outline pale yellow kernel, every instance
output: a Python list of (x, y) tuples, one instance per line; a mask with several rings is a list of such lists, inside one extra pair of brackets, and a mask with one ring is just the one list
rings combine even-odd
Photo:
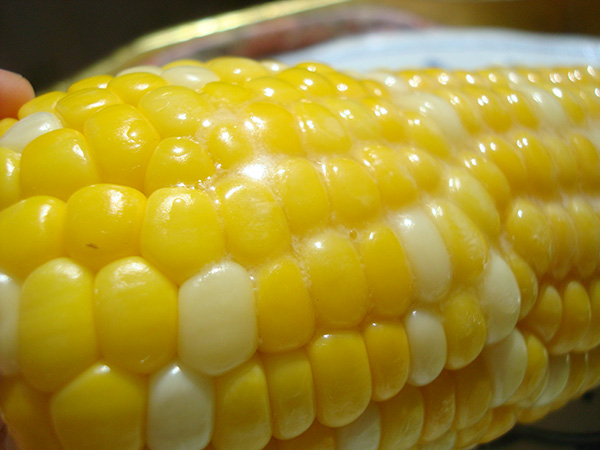
[(506, 108), (502, 103), (501, 99), (492, 91), (481, 87), (471, 85), (469, 86), (463, 86), (462, 91), (470, 100), (485, 123), (494, 130), (498, 132), (506, 131), (512, 125), (512, 119)]
[(397, 317), (404, 313), (410, 305), (413, 296), (414, 284), (405, 251), (394, 233), (387, 225), (378, 224), (366, 229), (364, 236), (360, 244), (360, 254), (373, 304), (373, 314), (391, 318)]
[(558, 402), (560, 403), (569, 401), (577, 397), (585, 383), (589, 362), (587, 353), (571, 352), (569, 356), (569, 376), (567, 384), (554, 403)]
[(0, 268), (9, 275), (22, 280), (32, 271), (42, 264), (52, 259), (65, 255), (64, 235), (65, 219), (65, 203), (57, 198), (43, 196), (37, 196), (23, 200), (8, 207), (0, 212), (0, 262)]
[(443, 371), (436, 379), (427, 385), (421, 388), (424, 404), (424, 424), (421, 436), (421, 441), (432, 441), (441, 437), (449, 430), (453, 423), (455, 416), (456, 401), (455, 396), (455, 389), (453, 379), (447, 371)]
[(226, 56), (213, 59), (207, 63), (207, 67), (216, 73), (224, 82), (233, 83), (242, 83), (252, 79), (268, 75), (270, 73), (260, 63), (247, 58)]
[(516, 191), (524, 189), (528, 182), (527, 174), (524, 162), (516, 147), (512, 145), (499, 136), (489, 136), (481, 138), (478, 144), (479, 151), (486, 157), (491, 159), (500, 169), (509, 181), (512, 189)]
[(336, 442), (339, 450), (378, 450), (381, 436), (381, 414), (377, 403), (371, 402), (361, 416), (349, 425), (336, 429)]
[(347, 152), (351, 145), (351, 141), (347, 131), (338, 117), (321, 105), (313, 102), (303, 102), (295, 105), (293, 110), (301, 132), (301, 138), (307, 151), (312, 152), (328, 154), (342, 154)]
[(506, 259), (508, 264), (518, 284), (520, 293), (520, 308), (519, 319), (521, 319), (528, 315), (531, 310), (534, 306), (538, 295), (538, 279), (535, 273), (532, 269), (520, 256), (515, 253), (510, 253)]
[(224, 224), (227, 245), (233, 256), (239, 261), (245, 264), (259, 262), (288, 248), (290, 241), (290, 234), (284, 212), (275, 199), (271, 191), (257, 182), (240, 177), (233, 177), (219, 182), (215, 188), (220, 204), (219, 211)]
[(381, 418), (381, 428), (382, 430), (379, 450), (409, 450), (418, 442), (424, 423), (424, 404), (423, 397), (419, 389), (410, 385), (406, 385), (396, 396), (380, 404)]
[(543, 140), (544, 145), (548, 151), (557, 169), (557, 179), (561, 186), (570, 189), (576, 186), (580, 176), (579, 170), (589, 170), (589, 167), (585, 169), (583, 167), (579, 168), (574, 148), (567, 145), (565, 139), (555, 136), (545, 136)]
[(437, 157), (444, 158), (448, 157), (452, 151), (447, 139), (443, 136), (442, 132), (432, 118), (424, 116), (418, 113), (412, 113), (406, 112), (407, 119), (407, 137), (413, 146)]
[(215, 166), (205, 147), (192, 139), (184, 137), (178, 138), (172, 137), (164, 139), (160, 142), (150, 157), (145, 175), (144, 192), (149, 195), (156, 190), (163, 187), (184, 186), (191, 188), (197, 188), (202, 186), (204, 182), (215, 173)]
[(315, 326), (315, 314), (313, 304), (308, 291), (305, 286), (302, 273), (296, 262), (289, 257), (283, 257), (262, 268), (256, 275), (256, 303), (259, 340), (259, 350), (266, 352), (281, 352), (296, 349), (307, 343), (313, 335)]
[(550, 341), (559, 329), (562, 320), (563, 308), (562, 300), (560, 294), (555, 287), (548, 285), (540, 286), (539, 295), (536, 302), (530, 312), (521, 322), (524, 327), (535, 332), (541, 337), (544, 342)]
[(363, 103), (369, 108), (379, 124), (384, 138), (389, 141), (396, 142), (406, 137), (408, 133), (407, 126), (408, 126), (407, 119), (398, 109), (393, 103), (381, 98), (370, 97), (363, 100)]
[(130, 73), (118, 76), (112, 79), (107, 85), (107, 89), (116, 93), (125, 103), (137, 106), (140, 100), (146, 93), (163, 86), (166, 86), (167, 82), (159, 76), (151, 73), (137, 72), (139, 73)]
[(371, 395), (371, 376), (366, 347), (361, 335), (353, 331), (351, 332), (339, 332), (317, 336), (308, 346), (308, 354), (314, 376), (317, 411), (316, 415), (319, 421), (326, 426), (335, 427), (347, 425), (359, 417), (368, 405)]
[(459, 90), (453, 89), (442, 89), (434, 91), (434, 94), (449, 102), (452, 107), (456, 112), (462, 124), (469, 133), (474, 134), (480, 131), (482, 124), (482, 120), (475, 110), (473, 105), (469, 100), (467, 96)]
[(589, 351), (599, 346), (600, 344), (600, 331), (599, 327), (600, 321), (600, 280), (596, 279), (591, 284), (588, 291), (589, 295), (591, 316), (591, 320), (589, 328), (586, 334), (576, 347), (576, 351)]
[(560, 325), (556, 333), (548, 343), (549, 351), (553, 354), (564, 354), (570, 352), (577, 346), (588, 331), (591, 321), (591, 308), (589, 296), (584, 286), (577, 281), (571, 281), (566, 285), (562, 294), (562, 317)]
[(460, 282), (468, 283), (478, 278), (482, 273), (488, 258), (488, 247), (485, 239), (473, 221), (463, 213), (460, 209), (450, 202), (440, 199), (428, 203), (428, 211), (441, 235), (448, 250), (453, 267), (454, 278)]
[(486, 342), (487, 330), (483, 313), (479, 304), (479, 299), (472, 293), (468, 291), (453, 292), (442, 304), (443, 316), (443, 323), (448, 349), (447, 354), (446, 369), (459, 369), (471, 363), (481, 352)]
[(298, 133), (297, 125), (292, 114), (282, 107), (271, 103), (263, 102), (256, 102), (246, 108), (244, 111), (245, 118), (244, 125), (252, 135), (255, 141), (255, 145), (264, 152), (269, 153), (279, 153), (291, 155), (299, 155), (304, 153)]
[(561, 105), (566, 115), (572, 124), (577, 125), (581, 124), (585, 120), (586, 116), (580, 100), (574, 93), (565, 86), (565, 88), (557, 86), (548, 86), (548, 89)]
[(406, 332), (402, 324), (391, 322), (375, 322), (366, 326), (363, 331), (363, 336), (369, 360), (372, 379), (372, 401), (385, 401), (398, 394), (405, 384), (408, 378), (410, 356)]
[(248, 101), (252, 98), (252, 92), (242, 86), (236, 84), (232, 84), (220, 81), (215, 81), (207, 84), (203, 87), (201, 96), (203, 100), (221, 106), (226, 106), (230, 108), (237, 108)]
[(290, 228), (293, 232), (301, 233), (326, 222), (330, 214), (330, 205), (326, 189), (313, 165), (308, 160), (300, 158), (290, 158), (278, 162), (273, 169), (272, 186), (283, 204), (283, 208), (289, 223)]
[(44, 195), (50, 195), (66, 201), (70, 195), (80, 188), (100, 181), (99, 173), (92, 154), (90, 146), (85, 138), (80, 132), (67, 128), (62, 128), (44, 134), (30, 142), (23, 151), (20, 162), (20, 181), (23, 196)]
[(163, 138), (173, 136), (188, 136), (195, 137), (203, 122), (211, 117), (214, 111), (214, 106), (194, 91), (188, 88), (179, 86), (163, 86), (151, 90), (139, 100), (139, 110), (154, 126)]
[(310, 280), (310, 290), (317, 315), (317, 322), (325, 326), (334, 327), (353, 327), (359, 324), (367, 311), (368, 304), (367, 295), (367, 282), (357, 253), (349, 240), (337, 232), (331, 230), (320, 234), (313, 236), (302, 243), (298, 250), (299, 257), (305, 268)]
[(572, 134), (569, 140), (569, 147), (573, 153), (573, 155), (577, 161), (578, 171), (583, 187), (593, 191), (597, 190), (600, 183), (600, 156), (599, 151), (588, 138), (580, 134)]
[(20, 179), (20, 164), (21, 154), (7, 148), (0, 147), (0, 211), (17, 202), (21, 198)]
[(351, 98), (364, 98), (367, 94), (365, 88), (361, 85), (360, 81), (351, 76), (338, 72), (332, 70), (328, 71), (321, 71), (318, 72), (325, 77), (329, 82), (333, 84), (340, 97)]
[(518, 198), (511, 206), (506, 219), (506, 231), (515, 249), (532, 268), (539, 275), (544, 274), (548, 269), (554, 255), (552, 230), (547, 218), (539, 207), (531, 201), (524, 198)]
[(272, 437), (272, 418), (265, 370), (259, 358), (255, 356), (247, 362), (228, 373), (217, 378), (215, 402), (216, 407), (213, 440), (216, 447), (231, 450), (262, 450)]
[(442, 180), (442, 166), (432, 155), (418, 149), (411, 148), (409, 149), (402, 149), (399, 153), (403, 161), (404, 166), (416, 183), (419, 190), (432, 191), (436, 189)]
[(160, 140), (160, 136), (152, 125), (137, 109), (130, 105), (119, 105), (105, 108), (91, 116), (87, 121), (84, 128), (86, 137), (92, 149), (103, 182), (120, 184), (142, 190), (144, 186), (144, 179), (149, 160)]
[(487, 443), (501, 436), (507, 432), (513, 427), (517, 420), (516, 409), (511, 406), (501, 406), (492, 410), (492, 420), (489, 427), (480, 440), (481, 443)]
[(216, 124), (208, 133), (206, 140), (206, 144), (207, 150), (214, 161), (224, 168), (228, 169), (250, 160), (254, 154), (255, 150), (250, 140), (246, 129), (234, 121), (223, 121)]
[(474, 426), (484, 418), (491, 402), (493, 391), (492, 381), (488, 373), (482, 358), (478, 358), (468, 365), (458, 370), (450, 372), (454, 378), (455, 396), (456, 401), (455, 412), (455, 424), (458, 429), (462, 430)]
[(276, 441), (276, 446), (277, 450), (336, 450), (336, 445), (334, 429), (323, 425), (319, 422), (315, 420), (311, 426), (303, 433), (301, 435), (289, 440), (280, 440)]
[(56, 431), (65, 450), (75, 450), (83, 448), (98, 450), (109, 448), (113, 450), (126, 450), (142, 448), (144, 441), (145, 414), (147, 399), (147, 384), (146, 379), (97, 362), (52, 397), (50, 407), (51, 417)]
[(490, 408), (479, 421), (472, 425), (466, 428), (460, 429), (457, 434), (457, 439), (456, 443), (459, 448), (472, 448), (478, 444), (480, 440), (485, 434), (490, 426), (494, 414)]
[(0, 137), (1, 137), (14, 125), (18, 122), (18, 120), (13, 118), (2, 118), (4, 119), (0, 119)]
[(59, 440), (49, 414), (49, 400), (48, 395), (35, 390), (23, 379), (19, 377), (1, 377), (0, 382), (0, 405), (3, 421), (7, 423), (12, 437), (20, 448), (24, 448), (32, 450), (64, 450), (63, 446)]
[(179, 59), (174, 61), (173, 61), (166, 64), (162, 66), (163, 71), (164, 70), (175, 67), (188, 66), (201, 67), (205, 67), (206, 65), (205, 63), (194, 59)]
[(106, 89), (93, 88), (89, 88), (70, 93), (61, 98), (56, 104), (55, 108), (62, 121), (67, 125), (72, 128), (82, 131), (87, 119), (96, 112), (108, 106), (122, 103), (121, 99), (113, 92)]
[(244, 86), (256, 95), (271, 101), (283, 104), (291, 104), (300, 101), (303, 97), (301, 92), (285, 81), (274, 77), (274, 76), (255, 78), (246, 83)]
[(219, 77), (212, 71), (204, 67), (196, 65), (178, 65), (180, 66), (164, 68), (161, 74), (161, 77), (166, 80), (168, 84), (173, 85), (185, 86), (200, 93), (202, 89), (207, 83), (219, 81)]
[(367, 220), (379, 211), (381, 202), (377, 186), (367, 171), (365, 167), (351, 159), (342, 157), (329, 159), (324, 165), (324, 173), (333, 210), (335, 214), (334, 218), (341, 221), (352, 222)]
[(600, 216), (596, 214), (589, 202), (581, 198), (573, 198), (567, 207), (576, 230), (577, 240), (575, 263), (574, 269), (582, 278), (586, 278), (594, 273), (600, 263)]
[(65, 223), (65, 237), (67, 253), (73, 258), (81, 262), (92, 269), (97, 270), (106, 264), (120, 258), (139, 254), (139, 237), (146, 205), (146, 198), (138, 191), (129, 187), (104, 184), (95, 184), (81, 189), (73, 194), (67, 203)]
[(550, 268), (555, 277), (560, 279), (565, 277), (572, 268), (576, 254), (577, 248), (576, 244), (577, 238), (575, 226), (570, 214), (560, 203), (547, 203), (544, 212), (548, 220), (552, 233), (552, 246), (554, 250), (554, 256), (550, 264)]
[(447, 342), (441, 318), (434, 314), (425, 310), (414, 310), (405, 316), (403, 323), (406, 330), (409, 346), (410, 358), (408, 383), (417, 386), (424, 386), (435, 380), (442, 371), (446, 363), (447, 353)]
[(512, 137), (525, 164), (530, 186), (533, 191), (540, 195), (546, 195), (556, 189), (557, 183), (557, 169), (550, 153), (539, 139), (533, 133), (527, 132), (521, 132)]
[(363, 149), (360, 155), (364, 164), (368, 167), (374, 177), (381, 196), (382, 202), (391, 208), (403, 205), (412, 201), (417, 197), (417, 188), (414, 182), (408, 174), (404, 166), (405, 165), (400, 154), (389, 148), (382, 145), (369, 145)]
[(18, 118), (21, 119), (37, 112), (49, 112), (54, 113), (55, 108), (58, 101), (63, 98), (66, 94), (60, 91), (52, 91), (35, 97), (26, 103), (19, 109)]
[(266, 354), (262, 355), (271, 403), (273, 422), (273, 434), (276, 439), (292, 439), (302, 434), (308, 429), (315, 419), (316, 413), (315, 395), (312, 371), (308, 357), (303, 349), (293, 351), (280, 354)]
[(498, 209), (501, 210), (507, 205), (511, 197), (511, 188), (508, 180), (504, 174), (496, 164), (491, 160), (486, 158), (481, 155), (474, 154), (464, 155), (463, 163), (474, 177), (480, 182), (493, 198)]
[(176, 187), (159, 189), (149, 197), (141, 230), (140, 243), (141, 254), (159, 268), (178, 285), (203, 268), (207, 264), (220, 258), (225, 250), (225, 242), (213, 201), (205, 192)]
[(285, 81), (307, 95), (314, 97), (326, 97), (335, 96), (337, 91), (335, 86), (323, 76), (317, 73), (301, 67), (296, 67), (287, 69), (277, 74), (277, 78)]
[(527, 366), (523, 380), (517, 390), (508, 401), (508, 403), (523, 403), (527, 404), (539, 394), (547, 381), (549, 374), (549, 356), (545, 344), (532, 333), (523, 333), (527, 349)]
[(381, 140), (382, 133), (380, 125), (369, 109), (360, 102), (346, 99), (332, 98), (324, 100), (323, 105), (327, 107), (330, 111), (342, 119), (343, 123), (353, 137), (357, 139), (377, 141)]

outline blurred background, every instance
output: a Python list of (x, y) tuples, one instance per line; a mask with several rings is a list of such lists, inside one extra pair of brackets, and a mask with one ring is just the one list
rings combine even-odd
[[(36, 90), (41, 90), (75, 73), (142, 35), (174, 25), (266, 2), (255, 0), (74, 0), (67, 2), (39, 0), (1, 0), (0, 5), (0, 67), (21, 73), (31, 80)], [(392, 4), (438, 24), (499, 26), (529, 30), (596, 35), (600, 34), (600, 1), (596, 0), (383, 0), (376, 3)]]

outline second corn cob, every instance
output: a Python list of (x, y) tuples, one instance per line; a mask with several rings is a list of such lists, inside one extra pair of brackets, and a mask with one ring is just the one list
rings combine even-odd
[(186, 61), (82, 80), (67, 91), (43, 94), (20, 109), (19, 120), (0, 123), (0, 412), (22, 450), (324, 449), (365, 450), (468, 448), (502, 435), (518, 421), (533, 421), (596, 385), (600, 379), (600, 156), (600, 76), (594, 68), (502, 69), (468, 72), (435, 70), (350, 76), (315, 62), (292, 67), (237, 58), (221, 58), (205, 63)]

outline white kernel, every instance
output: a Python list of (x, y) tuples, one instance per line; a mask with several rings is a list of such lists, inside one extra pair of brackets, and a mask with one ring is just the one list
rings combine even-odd
[(208, 68), (196, 66), (175, 66), (167, 69), (163, 71), (161, 76), (171, 85), (176, 85), (186, 87), (198, 91), (204, 87), (208, 83), (221, 80), (218, 75)]
[(519, 317), (521, 301), (520, 290), (515, 277), (507, 263), (497, 253), (492, 253), (485, 269), (484, 277), (478, 289), (479, 298), (488, 329), (487, 344), (493, 344), (508, 336), (515, 326)]
[(57, 116), (49, 112), (39, 112), (30, 115), (22, 119), (13, 125), (0, 139), (0, 147), (4, 147), (20, 153), (32, 141), (36, 138), (44, 134), (57, 129), (63, 128), (61, 121)]
[(179, 294), (179, 354), (185, 363), (205, 374), (217, 376), (226, 372), (248, 360), (256, 351), (258, 342), (255, 303), (252, 282), (249, 275), (243, 267), (233, 262), (222, 262), (192, 277), (181, 286)]
[(147, 427), (147, 443), (150, 450), (183, 450), (204, 448), (210, 441), (214, 427), (215, 404), (213, 379), (200, 374), (181, 364), (174, 363), (151, 376), (149, 383), (148, 414)]
[(336, 429), (337, 445), (339, 450), (378, 450), (381, 436), (381, 416), (378, 406), (374, 403), (370, 403), (363, 413), (353, 422), (345, 426)]
[(16, 375), (19, 371), (18, 356), (18, 325), (19, 313), (20, 287), (14, 280), (4, 273), (0, 272), (0, 374), (4, 376)]
[(557, 398), (565, 388), (568, 382), (570, 371), (570, 359), (569, 354), (565, 354), (561, 355), (551, 355), (549, 359), (549, 374), (547, 382), (545, 386), (538, 396), (534, 399), (533, 407), (541, 407), (549, 404)]
[(416, 310), (406, 316), (404, 323), (408, 340), (410, 354), (409, 377), (408, 382), (417, 386), (426, 385), (435, 379), (441, 372), (446, 362), (447, 354), (447, 344), (444, 329), (439, 319), (434, 315), (426, 311)]
[(493, 393), (491, 403), (491, 407), (496, 407), (504, 404), (518, 389), (524, 378), (527, 366), (527, 349), (525, 341), (521, 333), (515, 328), (509, 335), (499, 342), (485, 347), (482, 353), (484, 360), (492, 379), (493, 389)]
[(443, 240), (435, 226), (427, 214), (419, 209), (414, 209), (392, 216), (391, 221), (395, 233), (405, 248), (416, 281), (417, 294), (421, 300), (432, 302), (441, 299), (448, 291), (451, 279), (451, 261)]
[(152, 65), (140, 65), (138, 66), (134, 66), (123, 70), (118, 72), (116, 76), (126, 75), (132, 73), (148, 73), (160, 76), (163, 70), (158, 66)]

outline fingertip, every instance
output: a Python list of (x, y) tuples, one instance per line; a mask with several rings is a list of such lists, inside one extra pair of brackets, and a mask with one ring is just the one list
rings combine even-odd
[(29, 81), (19, 74), (5, 70), (0, 69), (0, 119), (8, 117), (17, 118), (18, 112), (20, 107), (35, 96), (34, 89)]

